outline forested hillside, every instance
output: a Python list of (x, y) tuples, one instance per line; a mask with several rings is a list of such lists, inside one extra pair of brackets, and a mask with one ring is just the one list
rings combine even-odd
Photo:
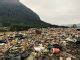
[(7, 27), (11, 29), (11, 30), (15, 29), (13, 30), (18, 30), (16, 29), (21, 30), (24, 28), (34, 27), (35, 28), (48, 27), (50, 27), (51, 26), (52, 28), (52, 25), (44, 22), (40, 20), (39, 16), (34, 12), (30, 9), (26, 7), (22, 4), (18, 1), (20, 0), (0, 0), (0, 26), (3, 27)]

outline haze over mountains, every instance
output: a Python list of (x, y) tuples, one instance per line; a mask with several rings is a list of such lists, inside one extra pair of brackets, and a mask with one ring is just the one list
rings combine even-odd
[(64, 26), (73, 27), (71, 26), (75, 25), (77, 26), (75, 27), (80, 29), (80, 23), (78, 24), (72, 24), (66, 25)]

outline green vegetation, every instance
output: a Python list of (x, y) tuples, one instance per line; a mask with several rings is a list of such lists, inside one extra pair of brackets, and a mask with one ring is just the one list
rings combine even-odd
[[(24, 6), (24, 5), (19, 2), (18, 2), (15, 4), (6, 3), (2, 2), (4, 3), (0, 3), (0, 31), (7, 31), (5, 30), (9, 31), (13, 31), (26, 30), (30, 28), (41, 28), (54, 27), (60, 27), (56, 25), (52, 25), (44, 22), (40, 20), (39, 16), (34, 12), (28, 8)], [(5, 29), (5, 27), (6, 27), (6, 28)]]

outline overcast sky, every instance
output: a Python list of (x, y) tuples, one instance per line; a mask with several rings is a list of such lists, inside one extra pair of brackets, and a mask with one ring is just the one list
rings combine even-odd
[(43, 21), (53, 24), (59, 24), (57, 25), (66, 24), (73, 24), (80, 23), (80, 0), (20, 0), (21, 2), (31, 9), (38, 14)]

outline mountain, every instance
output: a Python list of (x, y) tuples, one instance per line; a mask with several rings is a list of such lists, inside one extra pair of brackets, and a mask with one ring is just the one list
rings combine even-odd
[(80, 24), (68, 24), (63, 26), (67, 26), (71, 28), (76, 28), (80, 29)]
[(19, 0), (0, 0), (1, 3), (15, 3), (19, 2)]
[[(57, 27), (59, 27), (57, 25), (53, 25), (46, 23), (42, 21), (41, 20), (39, 16), (37, 14), (27, 7), (25, 7), (21, 2), (20, 4), (19, 0), (0, 0), (0, 26), (3, 27), (10, 27), (12, 29), (13, 27), (13, 30), (15, 28), (15, 30), (17, 29), (14, 27), (18, 26), (17, 27), (18, 29), (22, 27), (27, 27), (25, 26), (32, 27), (54, 27), (52, 26)], [(2, 28), (1, 27), (1, 29), (2, 29)]]
[[(33, 26), (33, 25), (39, 25), (39, 24), (43, 24), (44, 22), (41, 21), (38, 15), (34, 12), (28, 8), (24, 6), (23, 4), (20, 3), (19, 0), (0, 0), (0, 25), (4, 25), (4, 23), (8, 25), (9, 24), (13, 25), (13, 24), (24, 24), (24, 25), (30, 25), (30, 26)], [(45, 24), (46, 24), (46, 23)], [(5, 26), (6, 26), (6, 25)]]

